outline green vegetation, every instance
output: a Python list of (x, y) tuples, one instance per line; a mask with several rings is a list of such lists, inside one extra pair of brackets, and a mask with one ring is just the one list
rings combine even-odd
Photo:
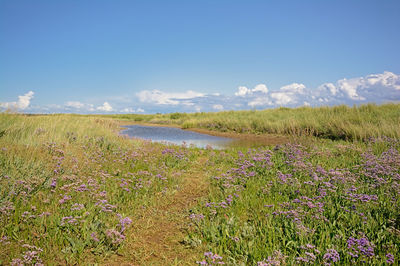
[[(144, 215), (171, 201), (177, 193), (177, 187), (183, 184), (183, 177), (189, 167), (192, 172), (196, 167), (195, 162), (196, 150), (190, 151), (177, 147), (166, 148), (162, 145), (139, 141), (132, 141), (116, 134), (121, 129), (116, 121), (72, 115), (29, 116), (0, 113), (0, 264), (18, 263), (29, 264), (41, 263), (62, 264), (81, 264), (88, 261), (102, 262), (117, 252), (123, 252), (124, 244), (131, 244), (133, 238), (129, 235), (139, 227), (132, 228), (131, 222), (135, 223)], [(150, 254), (138, 255), (130, 252), (125, 259), (139, 263)]]
[[(260, 265), (305, 264), (322, 265), (327, 264), (360, 265), (364, 263), (368, 265), (383, 265), (398, 262), (400, 251), (400, 152), (400, 141), (393, 139), (376, 139), (366, 144), (322, 141), (311, 143), (282, 145), (273, 149), (251, 149), (245, 152), (223, 153), (212, 157), (210, 164), (220, 169), (219, 173), (211, 177), (209, 197), (195, 208), (192, 215), (193, 228), (185, 242), (194, 245), (200, 241), (207, 243), (211, 253), (206, 253), (203, 262), (222, 261), (230, 265)], [(219, 254), (223, 258), (218, 260), (215, 254)]]
[[(231, 265), (280, 265), (288, 264), (343, 265), (373, 265), (398, 264), (400, 251), (400, 170), (399, 105), (390, 104), (381, 106), (369, 105), (358, 107), (307, 108), (197, 114), (135, 115), (96, 116), (58, 115), (32, 116), (0, 113), (0, 264), (86, 264), (131, 263), (139, 265), (153, 265), (214, 264), (221, 262)], [(254, 149), (240, 147), (218, 150), (165, 145), (127, 138), (119, 135), (120, 125), (116, 118), (131, 121), (170, 123), (185, 126), (200, 126), (211, 129), (262, 134), (266, 132), (304, 136), (291, 143)]]
[(323, 107), (313, 108), (309, 107), (269, 109), (260, 111), (230, 111), (211, 113), (179, 113), (152, 115), (113, 115), (114, 118), (163, 124), (174, 124), (179, 125), (183, 128), (203, 128), (216, 131), (261, 134), (281, 134), (299, 136), (314, 136), (322, 138), (350, 140), (363, 140), (373, 137), (385, 136), (400, 138), (400, 104), (389, 104), (379, 105), (369, 104), (360, 106), (349, 107), (344, 105), (331, 107)]

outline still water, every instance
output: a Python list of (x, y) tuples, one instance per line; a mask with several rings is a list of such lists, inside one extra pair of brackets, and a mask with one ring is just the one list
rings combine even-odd
[(126, 135), (130, 137), (134, 137), (149, 140), (156, 142), (169, 143), (180, 145), (185, 144), (188, 146), (193, 145), (197, 147), (204, 148), (211, 146), (212, 148), (221, 149), (226, 147), (233, 142), (233, 139), (221, 137), (214, 136), (190, 131), (183, 130), (178, 128), (164, 127), (151, 126), (133, 125), (123, 126), (127, 128), (120, 133)]

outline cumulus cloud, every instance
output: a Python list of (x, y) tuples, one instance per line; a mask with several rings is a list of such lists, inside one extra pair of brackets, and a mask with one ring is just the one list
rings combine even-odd
[(271, 93), (271, 98), (274, 99), (274, 104), (279, 105), (286, 105), (292, 102), (294, 102), (294, 97), (292, 93), (278, 92), (273, 92), (275, 93)]
[(346, 79), (342, 79), (337, 82), (337, 89), (347, 95), (347, 97), (353, 100), (365, 100), (365, 98), (361, 96), (358, 95), (357, 90), (362, 84), (362, 80), (360, 79), (352, 79), (348, 80)]
[(238, 88), (238, 92), (235, 93), (236, 96), (244, 96), (252, 93), (251, 90), (244, 86), (239, 86)]
[(304, 84), (294, 83), (287, 85), (280, 88), (280, 90), (285, 92), (288, 93), (300, 93), (300, 94), (304, 93), (304, 89), (306, 88)]
[(104, 102), (102, 106), (97, 107), (97, 110), (109, 112), (113, 111), (113, 109), (111, 105), (107, 102)]
[(85, 107), (85, 104), (82, 103), (78, 101), (68, 101), (65, 105), (66, 107), (77, 108), (75, 109), (80, 109)]
[(125, 113), (133, 113), (136, 111), (134, 109), (129, 107), (130, 108), (125, 108), (120, 111), (120, 112)]
[(157, 90), (144, 90), (134, 95), (117, 96), (108, 99), (101, 106), (77, 101), (68, 101), (63, 105), (31, 106), (30, 102), (34, 93), (31, 91), (22, 96), (18, 96), (18, 101), (0, 103), (1, 108), (17, 108), (23, 110), (29, 108), (29, 112), (66, 112), (93, 113), (104, 112), (127, 113), (143, 113), (145, 108), (147, 113), (168, 112), (190, 112), (230, 110), (236, 110), (254, 108), (260, 109), (284, 106), (289, 107), (346, 104), (350, 105), (371, 102), (378, 103), (400, 101), (400, 76), (388, 71), (382, 73), (367, 75), (363, 77), (345, 78), (334, 81), (329, 81), (314, 88), (309, 88), (300, 83), (293, 83), (276, 88), (270, 88), (265, 84), (259, 84), (252, 88), (241, 86), (230, 94), (222, 94), (218, 92), (208, 94), (190, 90), (183, 92), (168, 92)]
[(268, 93), (268, 89), (266, 85), (264, 84), (258, 84), (252, 89), (248, 89), (248, 88), (244, 86), (240, 86), (239, 85), (238, 90), (235, 94), (235, 96), (244, 96), (251, 95), (256, 92), (258, 92), (266, 94)]
[(368, 76), (346, 79), (346, 78), (336, 81), (336, 83), (325, 83), (318, 87), (312, 94), (313, 99), (317, 99), (319, 102), (342, 103), (348, 103), (373, 102), (379, 103), (387, 101), (398, 101), (400, 98), (400, 76), (393, 73), (385, 71), (384, 73), (367, 75)]
[(266, 94), (268, 93), (268, 89), (266, 85), (264, 84), (260, 84), (256, 85), (252, 91), (253, 92), (260, 92)]
[(64, 104), (64, 110), (69, 111), (73, 110), (71, 111), (88, 112), (92, 112), (96, 111), (96, 109), (93, 104), (78, 102), (80, 101), (69, 101)]
[(283, 106), (294, 107), (302, 105), (308, 106), (311, 105), (315, 106), (322, 105), (345, 104), (349, 105), (369, 102), (381, 103), (391, 101), (400, 101), (400, 76), (388, 71), (380, 74), (373, 74), (361, 77), (346, 79), (340, 79), (333, 83), (324, 83), (316, 88), (307, 88), (304, 84), (294, 83), (283, 86), (277, 90), (272, 90), (262, 96), (254, 97), (254, 95), (247, 93), (243, 100), (247, 100), (248, 106), (255, 107), (272, 107)]
[(321, 92), (328, 92), (332, 95), (334, 96), (337, 95), (338, 90), (334, 84), (332, 83), (325, 83), (321, 85), (320, 85), (317, 90)]
[[(147, 91), (149, 90), (145, 90), (138, 93), (137, 94), (137, 95), (140, 101), (146, 103), (153, 103), (161, 105), (178, 105), (181, 101), (198, 97), (202, 97), (205, 95), (202, 93), (196, 92), (191, 90), (181, 93), (168, 93), (157, 90)], [(190, 102), (186, 101), (186, 105), (190, 104), (188, 103)]]
[(190, 92), (192, 93), (177, 94), (158, 91), (144, 91), (138, 94), (141, 101), (163, 112), (174, 112), (178, 111), (191, 112), (195, 111), (232, 110), (236, 110), (246, 108), (272, 108), (282, 106), (290, 107), (305, 106), (318, 106), (323, 105), (346, 104), (350, 105), (369, 102), (380, 103), (390, 101), (400, 101), (400, 76), (390, 72), (385, 72), (380, 74), (374, 74), (363, 77), (341, 79), (334, 82), (327, 82), (315, 88), (309, 88), (304, 84), (294, 82), (277, 88), (269, 88), (264, 84), (259, 84), (253, 88), (241, 86), (231, 95), (225, 95), (218, 93), (206, 94)]
[(272, 104), (271, 100), (267, 97), (258, 97), (254, 99), (249, 101), (248, 103), (248, 107), (249, 106), (253, 108), (259, 106), (261, 106), (272, 105)]
[(29, 92), (21, 96), (18, 96), (18, 101), (14, 102), (8, 102), (0, 103), (0, 107), (7, 109), (12, 109), (23, 110), (27, 109), (30, 105), (30, 102), (33, 97), (34, 93), (33, 91), (29, 91)]

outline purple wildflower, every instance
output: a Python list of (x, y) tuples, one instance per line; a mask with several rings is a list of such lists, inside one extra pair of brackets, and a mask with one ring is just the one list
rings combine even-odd
[(131, 224), (132, 222), (132, 220), (128, 217), (123, 218), (122, 215), (118, 214), (117, 214), (120, 219), (120, 223), (121, 231), (119, 232), (123, 233), (125, 231), (126, 227), (127, 226)]
[(374, 248), (373, 246), (365, 236), (363, 238), (357, 239), (353, 237), (350, 237), (347, 241), (348, 249), (351, 250), (347, 253), (351, 256), (355, 258), (361, 256), (371, 257), (375, 256), (374, 252)]
[(51, 183), (50, 186), (52, 189), (56, 188), (57, 184), (57, 179), (53, 178)]
[(67, 201), (72, 199), (72, 197), (68, 195), (63, 195), (65, 196), (61, 199), (59, 201), (60, 204), (63, 204)]
[(71, 206), (71, 210), (80, 210), (84, 208), (84, 204), (75, 203)]
[(328, 249), (326, 253), (324, 254), (323, 258), (326, 262), (330, 263), (331, 262), (338, 262), (340, 260), (340, 256), (338, 252), (334, 249)]
[(100, 241), (98, 237), (96, 232), (92, 232), (91, 235), (90, 235), (93, 241), (98, 242)]
[(112, 244), (117, 245), (121, 244), (124, 241), (125, 237), (125, 236), (116, 230), (112, 229), (108, 229), (106, 232), (107, 239), (108, 238), (111, 242)]
[(386, 254), (386, 259), (387, 257), (386, 263), (391, 264), (395, 263), (394, 262), (394, 255), (390, 253)]
[(206, 265), (221, 264), (225, 264), (222, 260), (223, 258), (217, 254), (213, 254), (212, 252), (204, 252), (205, 260), (201, 261), (197, 261), (196, 263), (202, 265)]

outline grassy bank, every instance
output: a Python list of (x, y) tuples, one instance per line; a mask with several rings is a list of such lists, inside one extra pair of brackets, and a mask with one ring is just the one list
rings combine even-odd
[(389, 104), (379, 105), (370, 104), (357, 107), (340, 106), (311, 108), (311, 107), (270, 109), (259, 111), (230, 111), (211, 113), (179, 113), (152, 115), (117, 115), (111, 116), (115, 118), (140, 122), (146, 122), (164, 124), (174, 124), (179, 125), (184, 128), (203, 128), (216, 131), (261, 134), (277, 134), (301, 136), (316, 136), (321, 138), (351, 140), (358, 140), (381, 136), (396, 137), (400, 137), (400, 104)]
[[(172, 148), (146, 142), (134, 141), (118, 136), (119, 126), (115, 121), (70, 115), (44, 116), (30, 116), (7, 114), (0, 114), (0, 264), (33, 264), (37, 263), (54, 264), (78, 264), (103, 262), (113, 254), (124, 252), (125, 245), (134, 245), (131, 235), (132, 221), (137, 222), (143, 214), (171, 201), (183, 182), (182, 176), (190, 165), (196, 161), (196, 150), (189, 151), (180, 147)], [(137, 263), (150, 255), (141, 252), (131, 254), (124, 259)]]
[[(361, 141), (330, 140), (310, 137), (282, 145), (252, 149), (238, 147), (225, 150), (200, 149), (177, 146), (170, 146), (125, 138), (118, 135), (119, 123), (109, 117), (66, 115), (32, 116), (0, 114), (0, 264), (87, 264), (132, 263), (136, 265), (184, 265), (225, 263), (229, 265), (273, 265), (312, 264), (373, 265), (398, 264), (400, 251), (400, 140), (393, 137), (376, 137)], [(227, 112), (220, 114), (178, 114), (143, 116), (136, 118), (156, 122), (184, 124), (188, 117), (207, 116), (214, 121), (230, 114), (236, 119), (243, 114), (242, 120), (251, 120), (267, 111), (254, 112)], [(364, 108), (373, 110), (375, 122), (383, 120), (382, 125), (394, 119), (398, 105), (360, 107), (356, 109), (344, 107), (326, 108), (327, 112), (352, 110), (365, 120)], [(317, 109), (302, 108), (270, 110), (277, 113), (318, 113)], [(376, 136), (386, 135), (385, 126), (374, 126)], [(374, 135), (370, 129), (363, 138)], [(125, 119), (137, 119), (129, 115)]]

